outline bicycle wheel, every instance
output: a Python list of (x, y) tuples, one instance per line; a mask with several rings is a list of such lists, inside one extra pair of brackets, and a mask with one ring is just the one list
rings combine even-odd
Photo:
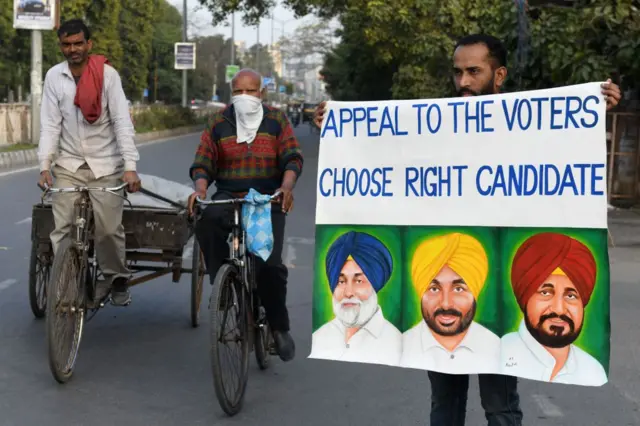
[(38, 254), (38, 241), (32, 241), (30, 261), (29, 278), (29, 298), (31, 310), (36, 318), (44, 318), (46, 310), (46, 287), (50, 276), (51, 268), (51, 260), (49, 254)]
[(258, 365), (261, 370), (265, 370), (269, 367), (271, 339), (271, 331), (268, 324), (264, 307), (260, 306), (259, 305), (257, 319), (255, 327), (254, 338), (254, 342), (255, 354)]
[(191, 323), (194, 328), (199, 326), (199, 317), (202, 298), (203, 287), (203, 283), (206, 270), (203, 253), (200, 249), (198, 240), (194, 237), (192, 260), (191, 285)]
[[(230, 264), (224, 264), (216, 275), (213, 285), (210, 302), (210, 334), (211, 338), (210, 355), (215, 392), (219, 403), (224, 412), (230, 416), (237, 414), (242, 407), (248, 378), (249, 340), (249, 300), (236, 267)], [(236, 346), (238, 350), (234, 354), (227, 351), (228, 346)]]
[(60, 244), (53, 263), (50, 279), (47, 286), (48, 301), (46, 315), (48, 351), (50, 369), (55, 379), (60, 383), (66, 383), (72, 376), (82, 335), (84, 322), (85, 288), (85, 277), (82, 270), (81, 255), (68, 239), (64, 239)]

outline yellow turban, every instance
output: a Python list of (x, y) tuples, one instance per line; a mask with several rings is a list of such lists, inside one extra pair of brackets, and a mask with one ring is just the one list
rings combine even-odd
[(476, 300), (484, 285), (488, 272), (488, 260), (485, 250), (479, 241), (469, 235), (458, 233), (452, 233), (431, 238), (421, 243), (414, 253), (411, 270), (413, 283), (419, 297), (423, 295), (433, 280), (445, 265), (449, 267), (462, 277)]

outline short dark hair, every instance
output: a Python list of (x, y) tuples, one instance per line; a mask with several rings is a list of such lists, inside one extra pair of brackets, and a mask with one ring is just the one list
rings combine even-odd
[(474, 34), (463, 37), (459, 40), (455, 46), (454, 51), (461, 46), (467, 46), (479, 44), (484, 44), (487, 48), (489, 52), (489, 57), (493, 59), (496, 65), (496, 68), (502, 67), (506, 67), (507, 61), (507, 52), (503, 43), (497, 38), (493, 36), (484, 34)]
[(57, 32), (58, 37), (60, 38), (65, 35), (73, 35), (77, 34), (81, 32), (84, 34), (85, 40), (90, 40), (91, 34), (89, 29), (82, 19), (73, 19), (65, 22), (61, 25)]

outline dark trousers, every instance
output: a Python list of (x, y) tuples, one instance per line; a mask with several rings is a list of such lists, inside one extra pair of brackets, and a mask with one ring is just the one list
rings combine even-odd
[[(519, 396), (517, 390), (517, 378), (510, 376), (480, 374), (479, 379), (481, 402), (489, 426), (521, 426), (523, 416), (520, 406)], [(431, 426), (464, 426), (465, 420), (469, 379), (469, 375), (452, 375), (428, 371), (431, 384), (432, 396), (430, 422)]]
[[(288, 271), (282, 260), (285, 226), (285, 216), (279, 204), (271, 204), (274, 243), (273, 250), (266, 263), (256, 255), (256, 278), (259, 296), (264, 307), (270, 327), (275, 331), (289, 331), (289, 319), (286, 301)], [(210, 280), (212, 285), (216, 274), (225, 259), (229, 257), (229, 246), (227, 241), (234, 218), (234, 207), (230, 205), (212, 205), (205, 208), (196, 227), (196, 235), (204, 256)], [(232, 198), (231, 194), (220, 192), (213, 195), (214, 200), (228, 199)]]

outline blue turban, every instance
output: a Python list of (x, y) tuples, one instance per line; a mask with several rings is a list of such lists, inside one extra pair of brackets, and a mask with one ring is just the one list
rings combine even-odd
[(350, 231), (340, 236), (331, 246), (328, 251), (326, 261), (326, 273), (329, 280), (329, 284), (332, 294), (338, 283), (342, 268), (350, 256), (360, 267), (377, 293), (382, 289), (391, 276), (393, 265), (392, 257), (387, 247), (379, 240), (371, 235), (365, 233)]

